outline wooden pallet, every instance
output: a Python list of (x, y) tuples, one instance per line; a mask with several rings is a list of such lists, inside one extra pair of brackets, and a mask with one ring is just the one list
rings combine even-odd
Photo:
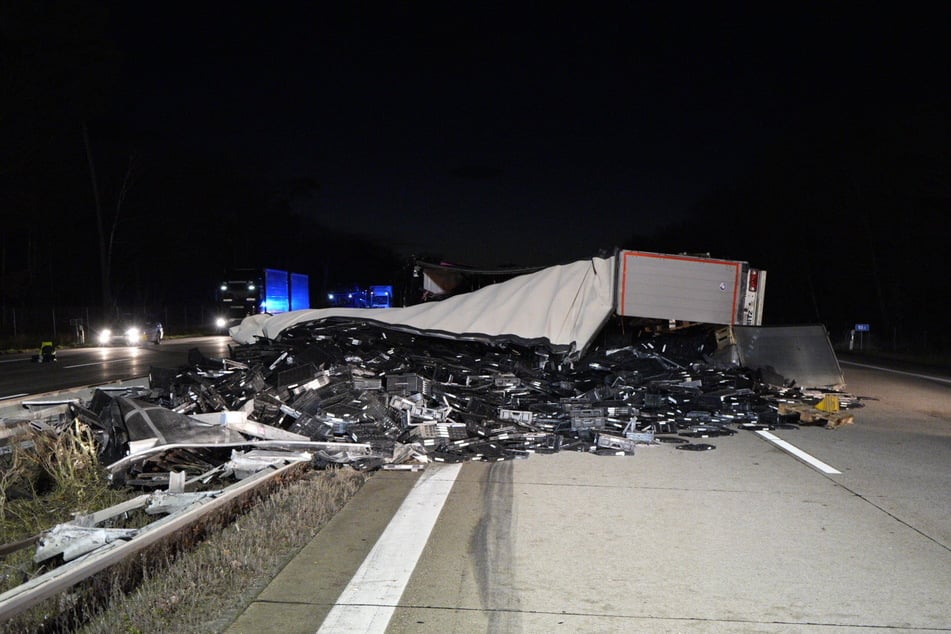
[(822, 426), (829, 429), (833, 429), (840, 426), (854, 423), (854, 415), (846, 411), (822, 411), (810, 405), (804, 404), (796, 404), (780, 403), (778, 407), (778, 413), (781, 415), (787, 415), (793, 413), (799, 413), (799, 425), (807, 425)]

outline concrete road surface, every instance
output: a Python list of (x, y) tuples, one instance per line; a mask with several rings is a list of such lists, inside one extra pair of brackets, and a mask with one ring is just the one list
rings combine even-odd
[[(810, 427), (772, 432), (801, 452), (798, 457), (751, 431), (709, 440), (717, 449), (694, 453), (666, 445), (639, 449), (635, 456), (605, 456), (568, 452), (516, 461), (429, 467), (425, 474), (379, 473), (235, 623), (230, 632), (312, 632), (319, 631), (458, 632), (951, 632), (951, 384), (846, 365), (847, 391), (864, 398), (854, 424), (831, 430)], [(415, 489), (441, 481), (446, 494), (430, 531), (418, 501), (406, 509)], [(411, 530), (390, 531), (399, 511), (418, 520)], [(393, 551), (411, 553), (394, 563)], [(422, 538), (417, 557), (412, 543)], [(345, 613), (352, 619), (329, 618)]]

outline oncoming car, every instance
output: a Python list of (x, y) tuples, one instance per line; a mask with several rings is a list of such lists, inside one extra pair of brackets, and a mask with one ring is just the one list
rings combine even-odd
[(117, 345), (134, 346), (145, 343), (160, 344), (164, 336), (163, 324), (156, 322), (141, 324), (124, 324), (117, 326), (106, 327), (99, 330), (96, 335), (97, 344), (101, 346)]

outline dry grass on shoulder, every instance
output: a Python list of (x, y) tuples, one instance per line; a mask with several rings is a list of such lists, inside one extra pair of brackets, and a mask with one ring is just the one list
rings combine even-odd
[(15, 445), (0, 461), (0, 543), (13, 542), (48, 529), (59, 523), (68, 521), (78, 513), (87, 513), (108, 507), (130, 497), (130, 493), (110, 488), (107, 473), (98, 460), (97, 449), (91, 429), (75, 420), (70, 428), (61, 433), (33, 431), (26, 438), (30, 447)]
[[(360, 488), (368, 476), (347, 466), (320, 471), (302, 469), (297, 476), (281, 481), (212, 516), (123, 563), (116, 565), (0, 624), (0, 631), (33, 632), (213, 632), (223, 630), (280, 570)], [(64, 434), (33, 433), (29, 442), (0, 457), (0, 544), (23, 543), (23, 547), (0, 557), (0, 593), (46, 571), (48, 566), (34, 564), (31, 540), (54, 525), (71, 520), (76, 513), (86, 513), (112, 506), (140, 492), (110, 488), (106, 472), (99, 463), (90, 430), (76, 423)], [(140, 513), (122, 517), (123, 526), (140, 527), (155, 519)]]
[(223, 631), (300, 549), (304, 547), (365, 482), (367, 474), (348, 468), (309, 472), (305, 477), (277, 490), (221, 531), (209, 536), (193, 550), (177, 555), (170, 555), (157, 565), (147, 565), (142, 572), (143, 581), (127, 595), (121, 592), (122, 583), (112, 583), (113, 592), (105, 609), (89, 619), (80, 631), (86, 634), (143, 633), (186, 633)]
[(77, 514), (90, 513), (119, 503), (133, 497), (135, 492), (111, 489), (107, 473), (98, 461), (97, 451), (92, 432), (84, 425), (75, 421), (68, 430), (58, 434), (47, 431), (32, 431), (16, 440), (0, 458), (0, 541), (5, 552), (0, 558), (0, 592), (5, 592), (44, 572), (47, 567), (33, 563), (34, 543), (41, 533), (59, 524), (73, 520)]

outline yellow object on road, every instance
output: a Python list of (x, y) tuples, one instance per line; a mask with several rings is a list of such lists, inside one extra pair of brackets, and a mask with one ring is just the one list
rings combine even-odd
[(839, 397), (828, 393), (818, 404), (814, 405), (817, 410), (828, 412), (838, 412), (840, 408)]

